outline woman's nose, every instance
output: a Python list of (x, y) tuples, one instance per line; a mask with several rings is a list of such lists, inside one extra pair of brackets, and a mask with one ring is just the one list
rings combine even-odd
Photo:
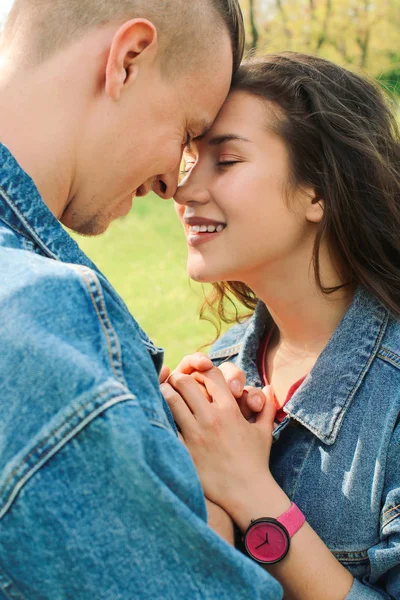
[(196, 204), (203, 205), (208, 203), (210, 199), (210, 195), (206, 187), (197, 183), (191, 183), (189, 178), (188, 182), (184, 182), (180, 185), (178, 187), (174, 196), (174, 199), (177, 204), (184, 205), (191, 205)]

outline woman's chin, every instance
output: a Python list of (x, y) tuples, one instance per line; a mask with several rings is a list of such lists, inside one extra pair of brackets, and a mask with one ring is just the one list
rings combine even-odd
[(188, 265), (187, 270), (188, 276), (194, 281), (201, 283), (213, 283), (219, 280), (209, 271), (203, 268), (199, 268), (199, 266), (194, 266)]

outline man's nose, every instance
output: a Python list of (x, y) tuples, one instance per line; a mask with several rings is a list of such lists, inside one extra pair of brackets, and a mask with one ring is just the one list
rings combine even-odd
[(153, 185), (153, 190), (157, 195), (163, 199), (168, 199), (173, 198), (175, 194), (178, 186), (180, 165), (178, 165), (175, 170), (167, 174), (158, 176), (157, 177)]

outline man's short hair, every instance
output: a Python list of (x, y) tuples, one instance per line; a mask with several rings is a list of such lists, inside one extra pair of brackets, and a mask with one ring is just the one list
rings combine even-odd
[[(156, 26), (162, 51), (160, 55), (164, 64), (169, 64), (182, 70), (189, 64), (195, 62), (199, 54), (199, 47), (206, 49), (210, 42), (214, 41), (223, 27), (228, 30), (232, 43), (234, 72), (242, 60), (244, 49), (244, 30), (243, 17), (238, 0), (15, 0), (4, 33), (12, 35), (13, 28), (17, 27), (22, 12), (29, 17), (32, 34), (32, 62), (39, 63), (56, 53), (90, 29), (135, 18), (146, 18)], [(190, 56), (189, 50), (192, 46), (195, 56)]]

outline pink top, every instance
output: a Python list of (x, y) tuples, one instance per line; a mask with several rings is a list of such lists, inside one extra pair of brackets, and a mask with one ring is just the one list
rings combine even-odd
[[(264, 386), (269, 384), (269, 383), (266, 371), (266, 358), (268, 346), (273, 332), (273, 328), (265, 335), (261, 343), (258, 350), (257, 357), (257, 367), (262, 381)], [(284, 404), (285, 406), (303, 382), (307, 376), (304, 376), (292, 385), (289, 390)], [(286, 414), (283, 410), (283, 406), (276, 412), (275, 420), (280, 423), (286, 418)]]

